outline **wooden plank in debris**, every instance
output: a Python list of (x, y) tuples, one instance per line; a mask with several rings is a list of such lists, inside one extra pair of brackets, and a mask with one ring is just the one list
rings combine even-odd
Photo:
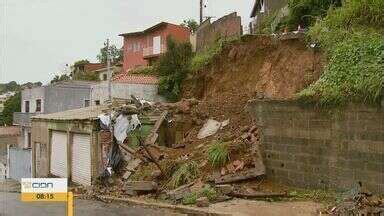
[(168, 111), (164, 111), (160, 116), (160, 117), (155, 124), (152, 130), (153, 133), (157, 133), (160, 127), (166, 118), (167, 114), (168, 116)]
[(156, 182), (150, 181), (127, 181), (125, 184), (125, 188), (128, 192), (129, 190), (136, 191), (152, 191), (157, 190), (158, 186)]
[(153, 133), (155, 134), (150, 134), (148, 138), (146, 140), (146, 145), (154, 145), (156, 142), (159, 136), (158, 133)]
[(191, 192), (191, 191), (190, 187), (194, 184), (193, 182), (179, 187), (173, 190), (167, 192), (167, 196), (172, 200), (179, 200), (183, 198), (186, 195)]
[(234, 182), (241, 181), (254, 178), (265, 175), (265, 169), (264, 169), (252, 168), (254, 169), (246, 170), (242, 171), (238, 173), (230, 174), (219, 177), (215, 179), (215, 183), (218, 184), (225, 184)]

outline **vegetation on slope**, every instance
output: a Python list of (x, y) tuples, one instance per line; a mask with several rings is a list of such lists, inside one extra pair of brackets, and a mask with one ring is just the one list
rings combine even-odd
[(377, 102), (380, 98), (384, 85), (384, 38), (383, 34), (384, 20), (384, 1), (378, 0), (347, 0), (342, 7), (329, 10), (326, 17), (315, 24), (310, 30), (308, 34), (315, 43), (319, 44), (322, 49), (326, 51), (328, 58), (328, 63), (321, 78), (299, 94), (300, 99), (317, 101), (322, 105), (342, 105), (351, 100), (372, 103)]

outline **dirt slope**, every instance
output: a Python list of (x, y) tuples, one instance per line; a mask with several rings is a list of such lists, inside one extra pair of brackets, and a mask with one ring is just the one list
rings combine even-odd
[(252, 36), (225, 48), (220, 56), (217, 57), (212, 65), (204, 69), (187, 80), (184, 85), (184, 98), (195, 97), (199, 99), (210, 99), (232, 94), (246, 96), (250, 98), (258, 96), (264, 96), (268, 98), (291, 98), (299, 91), (314, 81), (317, 80), (321, 72), (321, 65), (322, 59), (319, 53), (307, 48), (302, 40), (297, 39), (285, 40), (274, 40), (266, 36)]

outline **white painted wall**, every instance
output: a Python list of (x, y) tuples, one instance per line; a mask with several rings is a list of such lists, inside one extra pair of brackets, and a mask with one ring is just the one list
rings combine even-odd
[[(112, 98), (130, 99), (132, 94), (140, 99), (144, 99), (150, 101), (158, 102), (161, 101), (166, 101), (162, 96), (158, 95), (158, 85), (137, 84), (117, 83), (112, 83), (111, 90)], [(92, 86), (91, 97), (92, 105), (95, 105), (95, 101), (98, 100), (103, 104), (108, 98), (108, 82), (102, 82)]]

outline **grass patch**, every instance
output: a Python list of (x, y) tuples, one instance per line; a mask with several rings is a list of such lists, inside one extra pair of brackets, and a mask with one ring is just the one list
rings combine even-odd
[(327, 203), (335, 203), (338, 199), (339, 194), (334, 191), (326, 190), (311, 190), (301, 189), (297, 189), (289, 192), (289, 194), (292, 198), (290, 199), (297, 200), (310, 200), (318, 202)]
[(188, 162), (183, 164), (173, 173), (170, 181), (168, 185), (171, 188), (176, 188), (183, 185), (191, 182), (197, 178), (198, 176), (198, 165), (196, 162), (192, 161), (193, 162)]
[(208, 150), (208, 160), (213, 167), (220, 167), (224, 165), (230, 160), (229, 151), (229, 144), (231, 143), (227, 142), (215, 141), (215, 142), (211, 144)]
[(192, 192), (187, 194), (183, 197), (182, 202), (182, 204), (185, 205), (191, 205), (196, 204), (198, 198), (198, 194), (196, 192)]

